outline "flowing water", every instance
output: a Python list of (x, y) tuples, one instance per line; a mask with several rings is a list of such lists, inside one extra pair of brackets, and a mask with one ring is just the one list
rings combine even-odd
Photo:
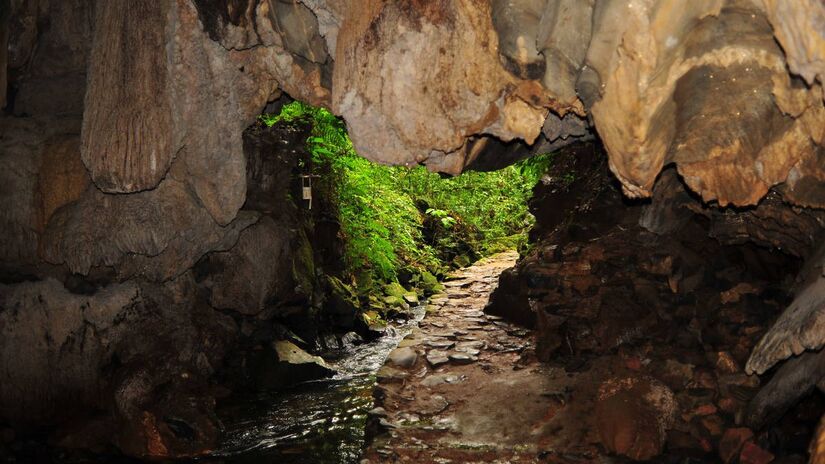
[(251, 398), (245, 398), (219, 411), (226, 431), (226, 438), (221, 449), (207, 461), (230, 464), (321, 463), (358, 463), (364, 444), (364, 431), (368, 412), (373, 406), (372, 394), (375, 383), (375, 373), (383, 364), (387, 356), (424, 316), (424, 306), (413, 308), (413, 316), (408, 322), (392, 324), (388, 327), (385, 335), (375, 341), (353, 346), (327, 356), (327, 363), (338, 372), (330, 379), (302, 383), (286, 391), (263, 393)]

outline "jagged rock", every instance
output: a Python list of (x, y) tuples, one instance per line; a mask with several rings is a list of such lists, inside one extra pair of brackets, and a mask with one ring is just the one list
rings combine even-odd
[(789, 67), (793, 73), (803, 77), (808, 84), (813, 84), (816, 80), (821, 84), (825, 83), (825, 36), (820, 27), (825, 18), (825, 5), (814, 0), (804, 0), (793, 4), (777, 0), (762, 0), (761, 2), (766, 11), (774, 30), (774, 32), (786, 55)]
[(800, 355), (806, 350), (818, 350), (825, 345), (825, 327), (825, 275), (823, 275), (823, 263), (825, 259), (825, 247), (821, 247), (809, 261), (801, 273), (804, 279), (795, 298), (755, 347), (746, 366), (746, 372), (761, 374), (777, 363), (793, 355)]
[[(545, 7), (537, 37), (537, 42), (546, 61), (546, 69), (542, 80), (543, 84), (555, 98), (580, 115), (584, 112), (583, 104), (579, 99), (575, 87), (577, 78), (584, 63), (591, 36), (593, 8), (595, 2), (591, 0), (560, 0), (547, 2)], [(560, 137), (574, 131), (563, 130), (558, 132)], [(549, 115), (548, 122), (554, 121), (553, 115)], [(545, 134), (547, 134), (547, 123), (545, 123)], [(549, 134), (547, 139), (554, 139)]]
[[(793, 165), (816, 156), (810, 130), (802, 118), (796, 120), (784, 113), (774, 102), (772, 94), (793, 93), (782, 54), (773, 39), (771, 27), (762, 11), (745, 3), (710, 0), (691, 3), (689, 7), (673, 9), (670, 1), (654, 1), (641, 5), (617, 2), (599, 4), (595, 13), (593, 36), (586, 64), (596, 72), (579, 77), (579, 88), (596, 100), (591, 109), (596, 127), (609, 153), (611, 168), (621, 180), (626, 193), (632, 196), (649, 196), (657, 175), (666, 164), (675, 163), (688, 185), (706, 201), (715, 200), (721, 204), (754, 205), (771, 187), (788, 179)], [(820, 112), (821, 101), (806, 111)], [(633, 116), (619, 119), (617, 111)], [(614, 53), (620, 42), (624, 53)], [(711, 127), (715, 136), (710, 138), (706, 136)]]

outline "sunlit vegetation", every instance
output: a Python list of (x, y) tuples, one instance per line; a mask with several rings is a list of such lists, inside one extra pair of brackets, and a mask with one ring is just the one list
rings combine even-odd
[(414, 283), (442, 275), (451, 268), (466, 265), (481, 257), (500, 251), (524, 247), (534, 219), (528, 212), (527, 203), (533, 189), (550, 162), (551, 155), (541, 155), (495, 172), (468, 172), (454, 178), (446, 178), (422, 168), (391, 167), (373, 163), (357, 155), (342, 120), (326, 110), (297, 102), (284, 105), (280, 114), (263, 114), (260, 121), (269, 126), (281, 122), (291, 124), (312, 124), (312, 132), (306, 143), (312, 157), (311, 170), (327, 173), (317, 181), (319, 189), (334, 198), (346, 249), (346, 266), (351, 277), (361, 286), (371, 286), (403, 279)]

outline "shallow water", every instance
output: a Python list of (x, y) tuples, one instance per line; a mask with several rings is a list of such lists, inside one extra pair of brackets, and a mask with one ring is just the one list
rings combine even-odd
[(238, 398), (218, 412), (226, 429), (224, 442), (221, 449), (202, 462), (234, 464), (300, 463), (345, 464), (358, 462), (364, 445), (364, 431), (368, 411), (373, 408), (372, 390), (375, 384), (375, 373), (382, 366), (388, 355), (423, 317), (425, 309), (421, 306), (413, 309), (414, 317), (406, 322), (391, 325), (384, 336), (375, 341), (351, 347), (325, 356), (329, 365), (338, 372), (333, 378), (300, 384), (287, 391), (258, 394), (254, 397)]

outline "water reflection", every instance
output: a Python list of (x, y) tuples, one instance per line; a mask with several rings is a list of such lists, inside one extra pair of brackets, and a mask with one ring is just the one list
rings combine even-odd
[(218, 411), (227, 431), (223, 447), (210, 458), (201, 462), (234, 464), (305, 463), (333, 464), (346, 464), (358, 462), (364, 445), (364, 429), (368, 412), (373, 406), (372, 392), (375, 384), (375, 373), (383, 364), (389, 353), (423, 316), (423, 307), (414, 308), (414, 318), (405, 323), (400, 323), (388, 328), (387, 334), (374, 342), (351, 347), (325, 356), (338, 373), (331, 379), (303, 383), (287, 391), (259, 394), (253, 397), (238, 398)]

